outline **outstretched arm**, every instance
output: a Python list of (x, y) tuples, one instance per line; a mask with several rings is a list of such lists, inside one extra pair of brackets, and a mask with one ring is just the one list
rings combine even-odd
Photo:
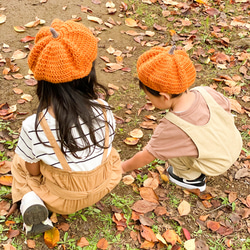
[(40, 175), (41, 171), (40, 173), (40, 162), (32, 163), (25, 162), (26, 169), (27, 169), (31, 176), (36, 176)]
[(149, 150), (144, 149), (144, 150), (139, 152), (133, 156), (133, 157), (128, 160), (124, 161), (122, 164), (122, 169), (123, 173), (137, 169), (142, 167), (148, 164), (154, 160), (155, 160), (155, 158), (152, 154), (147, 151)]

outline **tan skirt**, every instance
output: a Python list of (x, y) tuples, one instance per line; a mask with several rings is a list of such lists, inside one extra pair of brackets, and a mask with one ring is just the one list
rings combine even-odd
[(35, 177), (30, 175), (26, 169), (25, 165), (25, 161), (21, 159), (18, 155), (15, 155), (12, 164), (12, 172), (13, 176), (12, 193), (13, 202), (19, 201), (28, 192), (33, 191), (42, 199), (49, 210), (56, 213), (63, 214), (71, 214), (81, 209), (92, 205), (99, 201), (107, 194), (120, 182), (122, 174), (121, 169), (121, 163), (119, 155), (113, 147), (112, 151), (104, 162), (92, 171), (71, 172), (53, 167), (41, 162), (41, 175)]

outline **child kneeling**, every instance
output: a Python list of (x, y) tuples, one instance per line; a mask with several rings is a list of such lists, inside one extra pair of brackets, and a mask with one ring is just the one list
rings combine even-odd
[(161, 120), (143, 151), (139, 152), (130, 159), (122, 163), (123, 172), (130, 171), (144, 166), (157, 158), (163, 160), (167, 160), (170, 166), (167, 170), (169, 174), (170, 181), (182, 187), (189, 189), (200, 189), (200, 191), (204, 191), (206, 187), (205, 176), (216, 176), (222, 174), (230, 168), (232, 164), (236, 161), (241, 151), (242, 145), (242, 139), (240, 134), (235, 126), (233, 117), (230, 112), (230, 103), (228, 99), (218, 92), (208, 87), (197, 87), (190, 90), (188, 88), (194, 83), (196, 76), (196, 72), (194, 67), (186, 52), (182, 50), (174, 51), (175, 47), (169, 48), (155, 47), (141, 55), (137, 62), (137, 70), (141, 87), (155, 107), (163, 110), (170, 109), (162, 120)]

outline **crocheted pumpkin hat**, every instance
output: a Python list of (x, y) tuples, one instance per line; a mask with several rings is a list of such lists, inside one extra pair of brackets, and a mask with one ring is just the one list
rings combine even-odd
[(196, 76), (196, 71), (194, 66), (187, 53), (183, 50), (175, 50), (175, 46), (171, 47), (155, 47), (144, 53), (140, 56), (137, 62), (137, 70), (139, 79), (143, 84), (152, 89), (161, 92), (172, 94), (178, 94), (183, 92), (194, 83)]
[(56, 18), (52, 23), (50, 27), (44, 27), (40, 29), (35, 38), (35, 44), (28, 57), (28, 64), (33, 73), (36, 80), (44, 80), (53, 83), (60, 83), (67, 82), (85, 77), (90, 73), (93, 61), (97, 58), (97, 40), (93, 35), (91, 31), (82, 24), (70, 20), (65, 22)]

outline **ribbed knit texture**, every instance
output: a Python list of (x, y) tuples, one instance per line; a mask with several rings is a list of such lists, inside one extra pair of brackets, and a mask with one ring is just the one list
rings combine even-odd
[(142, 54), (139, 58), (137, 62), (137, 68), (138, 76), (141, 82), (145, 85), (154, 90), (171, 94), (178, 94), (183, 92), (194, 83), (196, 76), (196, 71), (194, 66), (188, 55), (185, 51), (181, 50), (176, 50), (172, 56), (168, 53), (171, 47), (155, 47)]
[(58, 19), (55, 19), (50, 26), (60, 35), (55, 39), (50, 31), (50, 27), (44, 27), (40, 29), (35, 38), (35, 45), (29, 54), (28, 61), (29, 66), (33, 73), (36, 80), (44, 80), (53, 83), (60, 83), (67, 82), (85, 77), (90, 73), (93, 61), (97, 58), (97, 40), (88, 28), (86, 28), (83, 24), (72, 21), (68, 21), (64, 22)]

